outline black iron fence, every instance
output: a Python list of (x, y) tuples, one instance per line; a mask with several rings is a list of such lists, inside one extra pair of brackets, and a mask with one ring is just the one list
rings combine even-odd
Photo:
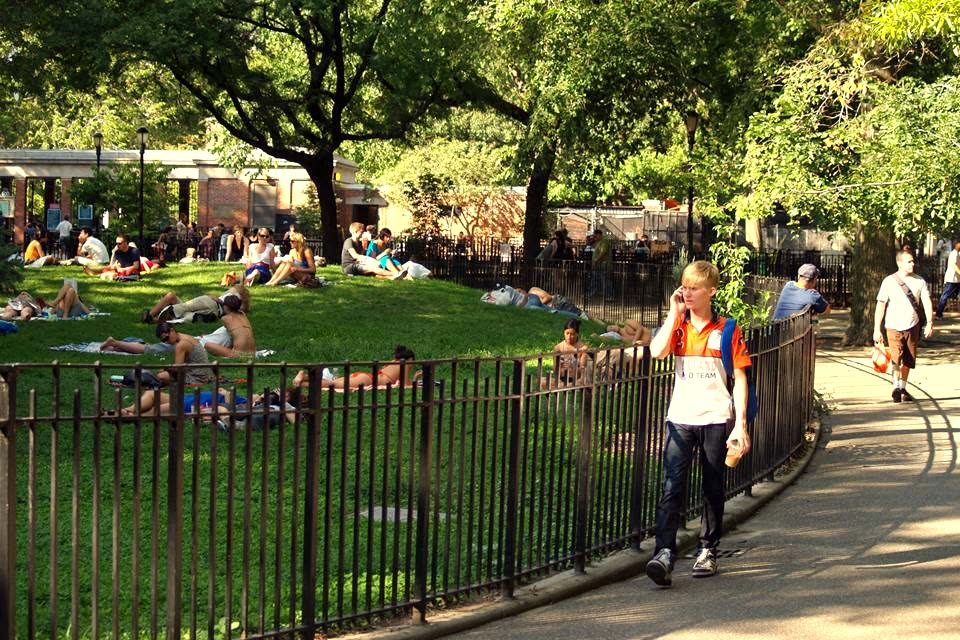
[[(848, 307), (853, 284), (849, 279), (851, 259), (851, 254), (827, 253), (816, 251), (780, 251), (754, 254), (748, 266), (748, 272), (761, 276), (772, 276), (790, 279), (796, 279), (798, 267), (806, 263), (817, 265), (821, 272), (817, 289), (833, 307), (840, 308)], [(944, 290), (943, 279), (946, 266), (946, 256), (935, 255), (919, 257), (915, 272), (926, 280), (934, 305)], [(866, 283), (865, 285), (879, 290), (880, 282)], [(948, 304), (954, 309), (960, 308), (960, 304), (956, 299)], [(891, 260), (889, 272), (893, 272), (897, 268)]]
[[(186, 388), (181, 379), (164, 392), (110, 386), (118, 366), (95, 364), (0, 365), (0, 633), (5, 637), (181, 637), (218, 638), (313, 637), (320, 632), (412, 613), (423, 620), (433, 608), (479, 592), (499, 591), (509, 595), (518, 584), (566, 567), (583, 571), (589, 558), (638, 543), (651, 532), (660, 483), (664, 419), (673, 384), (672, 364), (627, 349), (592, 352), (570, 372), (552, 356), (416, 362), (411, 377), (377, 389), (333, 390), (322, 365), (298, 368), (284, 364), (215, 365), (219, 391)], [(770, 474), (800, 447), (813, 402), (814, 340), (809, 316), (803, 315), (748, 333), (760, 399), (760, 415), (752, 427), (754, 450), (727, 478), (727, 496), (743, 492)], [(363, 370), (385, 383), (378, 362), (363, 368), (341, 362), (345, 380)], [(694, 480), (689, 491), (689, 514), (701, 508)]]

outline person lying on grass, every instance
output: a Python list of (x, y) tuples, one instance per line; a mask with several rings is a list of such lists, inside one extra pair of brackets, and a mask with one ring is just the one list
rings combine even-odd
[(39, 297), (34, 298), (31, 294), (26, 291), (21, 291), (16, 298), (10, 299), (3, 309), (0, 313), (0, 319), (8, 321), (13, 320), (20, 320), (27, 321), (34, 317), (38, 316), (47, 305), (43, 298)]
[(228, 309), (245, 313), (249, 312), (250, 304), (249, 290), (244, 286), (238, 285), (229, 288), (222, 294), (218, 296), (212, 294), (198, 296), (183, 302), (174, 291), (169, 291), (150, 309), (145, 311), (141, 317), (141, 321), (148, 324), (162, 320), (182, 320), (186, 322), (204, 321), (211, 322), (222, 317)]
[(63, 319), (79, 318), (88, 315), (91, 311), (90, 307), (82, 301), (76, 288), (71, 283), (65, 282), (54, 299), (49, 305), (52, 311), (58, 318)]
[[(187, 336), (196, 340), (210, 354), (219, 358), (228, 358), (251, 357), (257, 352), (251, 324), (246, 314), (238, 310), (239, 306), (238, 298), (231, 297), (223, 304), (224, 312), (221, 318), (224, 325), (211, 333), (199, 336)], [(176, 350), (170, 343), (148, 344), (117, 340), (111, 336), (101, 344), (100, 351), (116, 351), (125, 353), (158, 355), (172, 352)], [(167, 324), (164, 320), (161, 324)]]
[(564, 339), (554, 347), (553, 351), (559, 354), (556, 358), (557, 365), (553, 374), (541, 378), (541, 389), (561, 388), (585, 382), (589, 369), (589, 360), (586, 352), (588, 348), (586, 344), (581, 341), (580, 336), (581, 323), (577, 318), (570, 318), (564, 326)]
[[(413, 372), (415, 355), (412, 350), (402, 345), (397, 345), (394, 350), (393, 360), (383, 364), (377, 372), (376, 379), (372, 372), (360, 371), (352, 372), (349, 377), (322, 378), (320, 382), (320, 388), (349, 389), (384, 387), (389, 385), (398, 386), (406, 385), (420, 377), (421, 371)], [(301, 369), (294, 378), (294, 387), (302, 387), (309, 386), (309, 372)]]
[[(214, 396), (212, 391), (203, 391), (198, 394), (193, 390), (186, 389), (182, 401), (184, 415), (202, 415), (205, 421), (215, 421), (220, 430), (228, 431), (231, 425), (230, 418), (233, 417), (233, 426), (238, 430), (246, 429), (249, 422), (252, 431), (261, 431), (265, 426), (278, 427), (282, 419), (292, 424), (296, 419), (297, 408), (306, 406), (307, 395), (298, 387), (291, 387), (282, 392), (278, 387), (263, 394), (253, 394), (249, 401), (245, 396), (235, 395), (230, 389), (222, 388), (217, 389), (216, 402), (216, 414), (214, 414)], [(155, 411), (164, 416), (175, 415), (177, 408), (173, 406), (171, 394), (157, 390), (147, 390), (141, 396), (139, 402), (122, 408), (118, 414), (126, 418), (153, 415)], [(118, 415), (113, 411), (107, 411), (108, 416)], [(199, 406), (196, 398), (199, 394)]]
[[(157, 407), (161, 415), (168, 415), (174, 412), (171, 402), (171, 394), (154, 389), (149, 389), (142, 392), (139, 402), (120, 409), (120, 415), (128, 417), (153, 413)], [(185, 388), (182, 400), (184, 414), (193, 414), (199, 408), (201, 412), (205, 409), (209, 412), (213, 404), (213, 391), (203, 391), (199, 393), (200, 403), (198, 408), (196, 404), (196, 390)], [(236, 410), (236, 405), (247, 405), (247, 398), (237, 395), (235, 398), (230, 390), (223, 388), (217, 388), (217, 404), (226, 409), (231, 406)], [(108, 411), (106, 415), (115, 415), (113, 411)]]
[(643, 346), (648, 346), (652, 338), (652, 334), (650, 330), (644, 327), (636, 320), (631, 319), (624, 322), (622, 327), (619, 325), (608, 325), (605, 333), (598, 336), (601, 339), (607, 339), (622, 342), (624, 346), (632, 346), (636, 344)]
[(288, 255), (280, 258), (272, 277), (264, 286), (276, 286), (289, 279), (299, 283), (316, 274), (316, 266), (312, 250), (306, 246), (305, 239), (301, 233), (293, 232), (290, 236), (291, 249)]

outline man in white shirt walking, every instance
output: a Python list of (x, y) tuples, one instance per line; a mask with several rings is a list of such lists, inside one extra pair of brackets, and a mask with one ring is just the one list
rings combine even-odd
[(897, 272), (886, 277), (881, 284), (877, 297), (874, 328), (874, 342), (883, 344), (882, 324), (886, 326), (886, 335), (893, 365), (893, 401), (897, 403), (914, 399), (905, 389), (910, 370), (916, 367), (916, 355), (922, 326), (924, 338), (929, 338), (933, 333), (933, 309), (926, 281), (914, 274), (915, 260), (911, 252), (902, 250), (897, 253)]
[(73, 256), (73, 245), (72, 232), (73, 226), (68, 217), (64, 215), (61, 221), (55, 228), (59, 235), (59, 245), (65, 259), (71, 259)]
[(954, 243), (953, 248), (948, 254), (944, 276), (944, 285), (943, 292), (938, 302), (936, 312), (936, 318), (942, 319), (945, 307), (949, 299), (956, 296), (960, 293), (960, 267), (957, 260), (960, 253), (960, 240)]

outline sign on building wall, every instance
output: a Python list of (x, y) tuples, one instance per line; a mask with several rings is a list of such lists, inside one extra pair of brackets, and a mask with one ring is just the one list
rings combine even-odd
[(12, 218), (14, 215), (14, 202), (12, 197), (0, 197), (0, 217), (7, 218)]
[(54, 230), (61, 221), (61, 208), (50, 208), (46, 212), (46, 227), (48, 231)]
[(77, 214), (77, 219), (80, 224), (84, 223), (84, 222), (92, 224), (93, 218), (93, 205), (82, 205), (78, 207)]

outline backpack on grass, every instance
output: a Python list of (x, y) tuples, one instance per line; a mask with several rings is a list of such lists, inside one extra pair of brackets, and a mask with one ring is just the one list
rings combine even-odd
[[(728, 388), (732, 391), (734, 382), (733, 349), (733, 335), (738, 323), (732, 318), (727, 318), (721, 337), (721, 355), (724, 368), (728, 376)], [(754, 420), (758, 412), (758, 399), (752, 365), (746, 369), (748, 387), (747, 392), (746, 418), (748, 423)]]

